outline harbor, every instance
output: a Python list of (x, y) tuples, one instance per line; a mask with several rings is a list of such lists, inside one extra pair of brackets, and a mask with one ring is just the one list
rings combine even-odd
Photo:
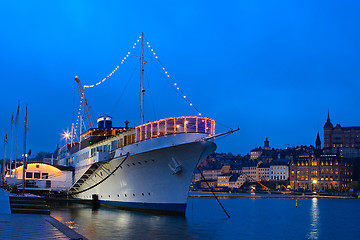
[[(9, 197), (11, 193), (0, 188), (0, 227), (3, 238), (20, 239), (147, 239), (227, 239), (229, 234), (239, 239), (257, 239), (261, 238), (282, 239), (328, 239), (335, 234), (341, 234), (346, 239), (356, 239), (360, 232), (357, 227), (354, 212), (360, 211), (359, 200), (353, 197), (305, 195), (250, 193), (239, 194), (219, 192), (216, 195), (230, 216), (229, 219), (225, 214), (211, 193), (204, 193), (194, 192), (189, 194), (188, 205), (185, 216), (177, 216), (153, 214), (110, 208), (102, 206), (95, 207), (89, 202), (82, 202), (63, 199), (46, 199), (51, 215), (27, 214), (11, 213)], [(344, 219), (348, 219), (346, 228), (339, 227)], [(282, 231), (273, 231), (281, 226)]]
[(0, 81), (3, 91), (0, 95), (1, 108), (0, 129), (0, 239), (60, 239), (81, 240), (124, 239), (225, 240), (238, 239), (347, 240), (359, 238), (358, 215), (360, 210), (360, 113), (357, 109), (360, 101), (360, 27), (359, 2), (352, 0), (343, 2), (289, 1), (268, 2), (263, 0), (214, 2), (182, 1), (173, 2), (129, 1), (84, 2), (64, 0), (60, 2), (47, 1), (27, 2), (0, 1), (1, 36), (0, 41)]
[[(360, 231), (357, 227), (356, 217), (354, 213), (359, 212), (359, 199), (320, 199), (314, 198), (298, 199), (297, 204), (295, 199), (280, 198), (258, 198), (254, 199), (246, 198), (229, 198), (220, 200), (230, 215), (230, 219), (226, 216), (215, 200), (210, 198), (189, 198), (185, 217), (151, 214), (107, 208), (93, 209), (90, 205), (76, 204), (60, 204), (51, 206), (51, 215), (55, 218), (82, 234), (89, 239), (119, 239), (120, 235), (123, 239), (229, 239), (229, 237), (237, 239), (332, 239), (335, 234), (340, 234), (345, 239), (357, 239)], [(347, 222), (346, 226), (342, 225), (345, 218)]]

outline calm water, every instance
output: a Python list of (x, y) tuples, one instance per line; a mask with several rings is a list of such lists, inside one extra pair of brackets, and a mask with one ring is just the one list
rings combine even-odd
[(215, 199), (209, 199), (189, 198), (186, 217), (155, 215), (113, 209), (101, 208), (93, 211), (90, 206), (79, 204), (70, 204), (66, 206), (52, 206), (51, 215), (90, 239), (228, 239), (342, 239), (360, 239), (360, 229), (358, 223), (360, 211), (360, 199), (298, 199), (298, 207), (295, 209), (295, 199), (220, 199), (231, 217), (229, 220), (217, 203)]

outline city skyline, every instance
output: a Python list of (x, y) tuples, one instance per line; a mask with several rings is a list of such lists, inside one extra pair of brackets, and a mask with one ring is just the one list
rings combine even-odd
[[(93, 84), (100, 81), (115, 69), (143, 32), (161, 61), (186, 96), (203, 115), (214, 119), (217, 123), (217, 133), (228, 130), (223, 125), (235, 128), (240, 127), (240, 131), (218, 141), (218, 151), (245, 154), (255, 147), (261, 146), (267, 136), (273, 148), (283, 148), (287, 145), (313, 145), (318, 131), (323, 135), (322, 129), (329, 109), (332, 123), (344, 126), (359, 126), (360, 113), (355, 110), (360, 99), (359, 90), (359, 49), (360, 31), (357, 27), (360, 22), (356, 10), (359, 3), (353, 0), (342, 4), (332, 0), (326, 4), (308, 1), (298, 3), (257, 1), (253, 2), (232, 2), (227, 5), (216, 6), (190, 2), (175, 3), (168, 7), (166, 2), (155, 4), (141, 2), (142, 8), (138, 10), (137, 3), (91, 3), (66, 1), (59, 3), (41, 1), (36, 4), (21, 2), (17, 5), (1, 1), (0, 20), (7, 23), (1, 26), (2, 36), (0, 43), (1, 82), (5, 91), (1, 96), (2, 105), (0, 141), (7, 135), (10, 142), (10, 123), (12, 111), (16, 115), (18, 99), (21, 103), (19, 154), (23, 152), (23, 121), (25, 113), (25, 104), (29, 104), (28, 147), (35, 153), (39, 151), (54, 151), (64, 132), (76, 117), (78, 102), (74, 77), (78, 76), (83, 84)], [(85, 90), (93, 116), (93, 121), (103, 113), (113, 116), (115, 126), (122, 125), (125, 120), (130, 120), (130, 126), (139, 125), (138, 72), (129, 81), (137, 60), (129, 57), (115, 73), (99, 86)], [(145, 81), (145, 122), (167, 117), (199, 114), (180, 98), (174, 89), (162, 78), (154, 64), (149, 60)], [(3, 157), (3, 143), (0, 152)]]

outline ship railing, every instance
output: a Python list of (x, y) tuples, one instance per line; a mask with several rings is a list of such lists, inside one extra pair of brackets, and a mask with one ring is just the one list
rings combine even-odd
[(211, 135), (215, 135), (215, 120), (205, 117), (201, 117), (193, 116), (191, 117), (175, 117), (163, 119), (141, 125), (135, 128), (136, 134), (136, 142), (147, 140), (153, 138), (170, 135), (182, 133), (205, 133)]

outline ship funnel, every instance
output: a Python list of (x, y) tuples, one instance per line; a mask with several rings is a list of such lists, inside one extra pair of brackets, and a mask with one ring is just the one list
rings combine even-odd
[(112, 128), (112, 117), (105, 115), (100, 116), (97, 120), (97, 128), (102, 129), (107, 129)]

